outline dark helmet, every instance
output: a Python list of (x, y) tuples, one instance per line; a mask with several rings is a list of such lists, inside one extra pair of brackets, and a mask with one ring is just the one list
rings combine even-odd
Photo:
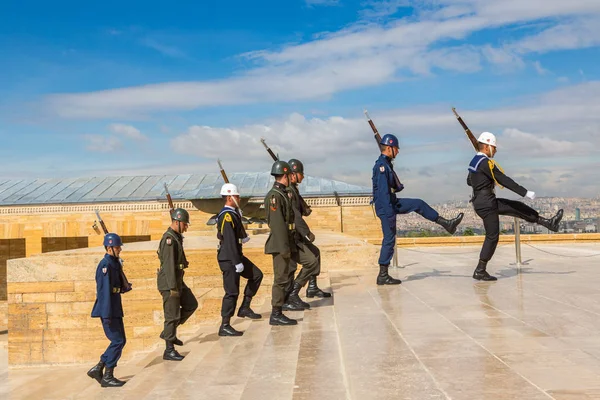
[(296, 159), (291, 159), (288, 163), (293, 173), (299, 173), (304, 174), (304, 170), (303, 163), (300, 161)]
[(380, 142), (381, 145), (389, 146), (394, 147), (399, 147), (399, 142), (396, 136), (391, 134), (385, 134), (382, 138)]
[(107, 233), (104, 238), (103, 245), (106, 247), (118, 247), (123, 245), (122, 240), (118, 234), (114, 233)]
[(272, 165), (271, 174), (272, 176), (276, 176), (289, 174), (291, 171), (290, 165), (287, 162), (283, 161), (277, 161)]
[(182, 208), (176, 208), (178, 209), (174, 209), (171, 215), (172, 220), (179, 221), (189, 224), (190, 224), (189, 220), (190, 220), (188, 211)]

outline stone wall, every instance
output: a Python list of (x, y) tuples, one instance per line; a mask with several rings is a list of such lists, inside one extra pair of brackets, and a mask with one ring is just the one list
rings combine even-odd
[[(98, 319), (89, 317), (95, 298), (95, 269), (104, 252), (101, 248), (43, 254), (9, 261), (8, 287), (9, 313), (9, 365), (29, 365), (54, 363), (95, 362), (108, 344)], [(163, 326), (162, 300), (156, 286), (157, 255), (155, 250), (124, 250), (122, 254), (128, 279), (132, 282), (134, 290), (123, 295), (127, 343), (122, 360), (127, 360), (138, 351), (149, 350), (164, 343), (158, 338)], [(184, 339), (201, 324), (218, 320), (223, 293), (222, 278), (216, 259), (216, 239), (206, 238), (210, 248), (186, 248), (186, 253), (191, 265), (186, 271), (185, 281), (199, 300), (199, 309), (180, 330)], [(329, 268), (362, 268), (366, 265), (375, 265), (378, 248), (356, 239), (348, 239), (339, 235), (317, 232), (318, 242), (322, 252), (323, 272), (325, 277)], [(245, 253), (265, 274), (262, 286), (253, 303), (258, 308), (270, 296), (272, 280), (272, 257), (264, 254), (263, 245), (266, 235), (253, 236), (254, 248), (245, 249)], [(136, 244), (151, 247), (158, 243)]]
[[(103, 237), (102, 231), (91, 228), (97, 218), (93, 210), (98, 209), (109, 231), (129, 236), (150, 235), (152, 241), (160, 238), (170, 223), (167, 204), (163, 202), (148, 202), (144, 203), (115, 203), (67, 206), (14, 207), (0, 207), (0, 239), (24, 238), (26, 242), (26, 256), (42, 253), (42, 237), (87, 237), (89, 248), (101, 245)], [(356, 197), (352, 198), (340, 198), (341, 206), (338, 206), (334, 198), (306, 199), (313, 208), (313, 213), (306, 219), (312, 229), (346, 233), (360, 237), (376, 237), (380, 229), (378, 220), (374, 218), (372, 210), (368, 203), (369, 197)], [(181, 202), (174, 205), (189, 210), (192, 224), (187, 235), (210, 235), (214, 233), (214, 227), (205, 224), (212, 215), (198, 210), (189, 202)]]

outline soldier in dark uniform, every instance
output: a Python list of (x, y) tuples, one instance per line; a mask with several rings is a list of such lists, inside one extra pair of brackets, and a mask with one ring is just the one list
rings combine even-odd
[[(284, 309), (296, 310), (299, 307), (306, 309), (310, 309), (310, 305), (300, 299), (299, 294), (300, 289), (308, 282), (306, 294), (308, 298), (319, 297), (324, 298), (332, 295), (323, 291), (317, 286), (317, 277), (320, 273), (321, 267), (320, 250), (313, 243), (315, 238), (303, 216), (308, 216), (312, 211), (299, 192), (298, 186), (304, 178), (304, 170), (302, 162), (296, 159), (291, 159), (288, 163), (291, 169), (289, 190), (292, 194), (292, 206), (294, 211), (296, 232), (295, 240), (298, 251), (292, 259), (290, 269), (290, 280), (292, 283), (286, 304), (284, 304)], [(297, 264), (301, 264), (302, 268), (294, 281), (294, 275), (297, 269)]]
[(110, 340), (110, 344), (100, 358), (100, 362), (87, 372), (88, 376), (98, 381), (102, 387), (119, 387), (127, 383), (114, 377), (113, 372), (121, 355), (126, 342), (125, 328), (123, 322), (123, 312), (121, 294), (131, 290), (131, 286), (125, 287), (125, 279), (120, 278), (123, 274), (120, 256), (122, 246), (122, 240), (116, 233), (107, 233), (103, 241), (106, 251), (105, 255), (98, 265), (95, 276), (97, 290), (96, 299), (91, 313), (91, 317), (100, 318), (106, 337)]
[(218, 332), (219, 336), (242, 336), (243, 332), (238, 331), (230, 325), (230, 320), (234, 313), (239, 295), (240, 283), (240, 275), (247, 279), (243, 302), (237, 313), (238, 317), (247, 317), (251, 319), (260, 319), (261, 315), (254, 312), (250, 307), (252, 299), (257, 293), (263, 278), (263, 273), (253, 262), (243, 255), (242, 246), (250, 240), (242, 224), (242, 217), (239, 210), (239, 193), (235, 184), (227, 183), (222, 186), (220, 194), (225, 201), (224, 207), (217, 217), (217, 236), (219, 240), (219, 246), (217, 258), (223, 275), (223, 284), (225, 292), (223, 299), (221, 312), (222, 322)]
[(160, 242), (158, 252), (160, 267), (157, 272), (157, 286), (163, 298), (164, 320), (164, 329), (159, 336), (166, 341), (166, 348), (163, 355), (164, 360), (182, 361), (184, 357), (178, 353), (173, 345), (184, 345), (176, 336), (177, 327), (185, 323), (198, 307), (198, 303), (193, 293), (183, 281), (184, 271), (189, 265), (184, 252), (182, 234), (187, 231), (189, 224), (189, 214), (185, 209), (177, 208), (171, 214), (171, 225), (164, 234)]
[(496, 152), (496, 138), (492, 133), (484, 132), (478, 137), (479, 151), (471, 161), (468, 168), (467, 184), (473, 188), (472, 204), (476, 213), (483, 220), (486, 236), (480, 253), (479, 262), (472, 277), (477, 280), (492, 281), (498, 280), (486, 271), (487, 264), (493, 256), (499, 240), (499, 215), (506, 215), (523, 219), (531, 223), (537, 223), (554, 232), (558, 231), (560, 222), (563, 216), (563, 209), (559, 210), (556, 215), (549, 219), (541, 217), (537, 211), (521, 202), (495, 197), (495, 184), (507, 188), (523, 197), (535, 199), (535, 193), (528, 190), (514, 182), (511, 178), (505, 175), (503, 171), (492, 159)]
[(394, 178), (392, 162), (399, 152), (399, 143), (397, 137), (387, 133), (381, 140), (382, 152), (374, 166), (372, 179), (373, 187), (373, 199), (376, 213), (381, 221), (383, 233), (383, 240), (379, 259), (380, 271), (377, 278), (377, 285), (387, 285), (400, 284), (401, 280), (392, 278), (388, 273), (389, 264), (393, 256), (396, 237), (396, 215), (416, 212), (428, 220), (440, 225), (450, 233), (453, 234), (464, 216), (463, 212), (450, 221), (444, 218), (424, 201), (420, 199), (402, 198), (397, 198), (396, 193), (404, 189), (404, 185), (397, 186)]
[(282, 313), (282, 309), (290, 283), (289, 271), (292, 254), (296, 252), (295, 237), (294, 214), (291, 203), (291, 194), (288, 190), (290, 167), (287, 162), (277, 161), (272, 165), (271, 175), (275, 177), (275, 182), (272, 188), (265, 197), (264, 205), (270, 233), (265, 245), (265, 254), (272, 254), (273, 260), (274, 280), (272, 290), (272, 311), (270, 319), (270, 325), (297, 325), (297, 320), (291, 319)]

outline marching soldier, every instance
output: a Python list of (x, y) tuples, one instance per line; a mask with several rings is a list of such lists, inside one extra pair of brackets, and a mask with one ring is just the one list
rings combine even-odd
[(243, 302), (237, 313), (238, 317), (247, 317), (251, 319), (260, 319), (261, 315), (254, 312), (250, 307), (251, 302), (258, 290), (263, 278), (263, 273), (253, 262), (243, 255), (242, 245), (250, 240), (242, 225), (242, 218), (239, 212), (239, 200), (240, 196), (237, 187), (233, 184), (227, 183), (222, 186), (220, 193), (225, 202), (224, 207), (217, 217), (217, 236), (220, 242), (217, 257), (223, 276), (223, 284), (225, 292), (223, 299), (221, 312), (222, 322), (218, 332), (219, 336), (242, 336), (243, 332), (238, 331), (230, 325), (230, 320), (234, 313), (239, 295), (240, 281), (240, 275), (247, 279)]
[(479, 151), (470, 162), (468, 169), (467, 183), (473, 190), (472, 202), (475, 212), (483, 220), (486, 236), (480, 253), (479, 262), (473, 274), (473, 279), (487, 281), (496, 281), (496, 277), (490, 275), (486, 270), (487, 264), (493, 256), (499, 240), (499, 215), (508, 215), (541, 225), (552, 231), (557, 232), (563, 215), (563, 209), (559, 210), (556, 215), (549, 219), (541, 217), (537, 211), (521, 202), (495, 197), (495, 184), (507, 188), (523, 197), (535, 199), (535, 193), (515, 183), (512, 179), (505, 175), (503, 171), (492, 159), (497, 151), (495, 135), (489, 132), (484, 132), (478, 137)]
[(121, 294), (131, 290), (131, 286), (125, 288), (125, 282), (121, 280), (122, 268), (121, 261), (119, 257), (122, 249), (122, 241), (118, 234), (112, 233), (107, 233), (104, 238), (103, 244), (107, 253), (97, 266), (95, 279), (97, 287), (96, 299), (91, 313), (91, 317), (100, 318), (106, 336), (110, 341), (110, 345), (101, 356), (98, 364), (88, 371), (87, 375), (96, 380), (104, 387), (119, 387), (127, 383), (114, 377), (113, 372), (121, 355), (126, 342), (126, 338), (123, 320), (124, 315), (121, 298)]
[(183, 345), (182, 341), (178, 339), (176, 335), (177, 327), (185, 323), (198, 307), (198, 303), (193, 293), (183, 281), (184, 271), (189, 265), (183, 248), (183, 233), (187, 231), (189, 224), (189, 214), (185, 209), (177, 208), (171, 214), (171, 225), (164, 234), (160, 242), (158, 252), (160, 267), (157, 272), (157, 286), (163, 298), (164, 322), (164, 329), (159, 336), (166, 341), (166, 348), (163, 355), (163, 360), (181, 361), (185, 357), (177, 352), (174, 345)]
[[(310, 305), (300, 299), (299, 294), (300, 289), (308, 282), (306, 294), (308, 298), (319, 297), (331, 297), (331, 293), (324, 292), (317, 285), (317, 277), (320, 273), (321, 267), (320, 250), (313, 244), (315, 237), (303, 217), (310, 215), (311, 211), (299, 192), (298, 186), (304, 178), (304, 170), (302, 162), (296, 159), (291, 159), (288, 163), (291, 169), (289, 190), (292, 192), (292, 203), (295, 219), (294, 219), (296, 230), (295, 240), (298, 251), (292, 260), (290, 268), (290, 281), (292, 285), (284, 308), (295, 310), (299, 306), (304, 309), (309, 309)], [(294, 281), (294, 275), (297, 268), (297, 264), (301, 264), (302, 268)]]
[(402, 198), (397, 198), (396, 193), (402, 191), (404, 186), (397, 187), (394, 181), (393, 166), (392, 162), (399, 153), (399, 143), (397, 137), (387, 133), (381, 138), (382, 153), (374, 165), (372, 178), (373, 188), (373, 199), (376, 213), (382, 223), (383, 237), (379, 260), (380, 270), (377, 279), (377, 285), (389, 285), (400, 284), (401, 280), (392, 278), (388, 273), (389, 264), (393, 256), (396, 237), (396, 215), (416, 212), (428, 220), (439, 224), (451, 234), (455, 232), (463, 217), (463, 212), (450, 221), (444, 218), (424, 201), (420, 199)]
[(264, 205), (268, 224), (271, 231), (265, 245), (265, 254), (272, 254), (273, 260), (274, 280), (272, 290), (272, 311), (270, 319), (270, 325), (297, 325), (297, 320), (291, 319), (282, 313), (282, 309), (290, 283), (289, 271), (292, 254), (297, 252), (295, 241), (294, 213), (291, 203), (291, 195), (288, 191), (290, 167), (288, 163), (281, 161), (277, 161), (272, 166), (271, 175), (275, 177), (274, 185), (265, 197)]

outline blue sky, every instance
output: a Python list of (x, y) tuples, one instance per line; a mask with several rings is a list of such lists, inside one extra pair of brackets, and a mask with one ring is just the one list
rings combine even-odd
[(45, 177), (214, 172), (216, 158), (221, 158), (231, 171), (255, 171), (269, 169), (269, 161), (258, 141), (262, 135), (284, 156), (308, 160), (308, 173), (369, 186), (372, 165), (377, 153), (362, 111), (366, 106), (382, 131), (400, 135), (402, 151), (396, 164), (407, 185), (407, 196), (421, 196), (434, 201), (467, 197), (468, 189), (464, 184), (465, 168), (473, 152), (449, 109), (455, 105), (475, 131), (490, 130), (497, 134), (502, 147), (497, 158), (509, 173), (539, 195), (599, 196), (599, 166), (600, 124), (600, 2), (588, 0), (436, 0), (340, 1), (326, 0), (179, 2), (106, 2), (82, 6), (80, 2), (4, 1), (0, 7), (0, 156), (4, 161), (0, 176)]

